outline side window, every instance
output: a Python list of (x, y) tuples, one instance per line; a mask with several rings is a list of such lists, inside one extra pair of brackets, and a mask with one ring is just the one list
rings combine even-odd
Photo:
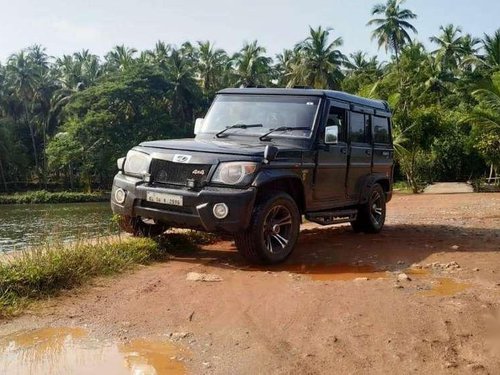
[(384, 117), (373, 116), (373, 123), (374, 141), (375, 143), (390, 144), (391, 142), (390, 132), (389, 125), (389, 119)]
[(346, 136), (347, 132), (346, 111), (345, 109), (338, 108), (331, 106), (329, 110), (329, 113), (326, 126), (333, 126), (335, 125), (339, 127), (339, 142), (345, 142), (347, 137)]
[(371, 134), (370, 129), (370, 116), (354, 112), (350, 112), (350, 138), (351, 142), (362, 143), (370, 143)]

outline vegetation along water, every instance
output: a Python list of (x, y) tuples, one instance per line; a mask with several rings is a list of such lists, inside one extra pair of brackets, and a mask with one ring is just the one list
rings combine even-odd
[(186, 42), (178, 47), (159, 40), (151, 50), (140, 51), (124, 45), (116, 46), (102, 58), (85, 49), (68, 55), (49, 57), (43, 46), (33, 45), (13, 54), (0, 67), (0, 192), (29, 188), (108, 189), (115, 170), (115, 160), (139, 142), (152, 139), (191, 136), (195, 117), (202, 117), (215, 92), (224, 87), (264, 85), (270, 87), (309, 86), (315, 88), (334, 89), (389, 101), (394, 111), (394, 134), (398, 177), (406, 179), (415, 192), (425, 183), (442, 180), (466, 180), (493, 174), (500, 167), (500, 29), (490, 34), (472, 35), (459, 25), (445, 24), (436, 31), (428, 50), (418, 39), (413, 23), (418, 15), (405, 7), (409, 4), (399, 0), (389, 0), (374, 7), (371, 16), (366, 12), (367, 26), (373, 30), (373, 41), (391, 54), (387, 62), (360, 51), (347, 56), (343, 52), (343, 38), (332, 28), (313, 27), (294, 45), (288, 46), (278, 55), (272, 57), (258, 41), (245, 43), (239, 52), (232, 54), (206, 41)]

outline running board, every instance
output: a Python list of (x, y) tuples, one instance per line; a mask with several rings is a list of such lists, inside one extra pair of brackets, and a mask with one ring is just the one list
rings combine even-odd
[(343, 210), (326, 212), (327, 211), (321, 212), (315, 212), (306, 214), (305, 217), (309, 221), (317, 223), (321, 225), (329, 225), (343, 223), (351, 222), (355, 220), (357, 216), (358, 210), (354, 209), (347, 210)]

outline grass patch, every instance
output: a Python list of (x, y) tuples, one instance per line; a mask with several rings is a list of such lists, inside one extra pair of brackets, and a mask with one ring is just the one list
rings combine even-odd
[(104, 193), (93, 193), (71, 192), (50, 192), (43, 190), (38, 191), (33, 191), (29, 192), (0, 195), (0, 204), (24, 204), (47, 203), (69, 203), (92, 202), (100, 202), (109, 200), (109, 195)]
[(134, 267), (136, 265), (169, 259), (168, 251), (194, 251), (198, 245), (207, 243), (212, 239), (195, 231), (182, 234), (177, 233), (165, 235), (157, 241), (146, 238), (134, 238), (103, 240), (97, 240), (91, 243), (87, 242), (80, 242), (70, 245), (59, 244), (42, 246), (32, 250), (26, 250), (0, 261), (0, 317), (7, 317), (17, 314), (32, 301), (55, 295), (62, 290), (67, 290), (80, 286), (89, 280), (95, 277), (115, 274)]
[(398, 192), (401, 193), (412, 193), (412, 189), (411, 188), (406, 181), (395, 181), (393, 185), (393, 190)]

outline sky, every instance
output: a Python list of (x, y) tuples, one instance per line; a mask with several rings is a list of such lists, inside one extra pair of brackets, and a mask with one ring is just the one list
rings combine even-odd
[[(267, 48), (268, 54), (272, 56), (306, 38), (309, 26), (332, 27), (334, 37), (341, 36), (344, 41), (342, 51), (347, 54), (360, 50), (385, 58), (384, 50), (379, 51), (376, 42), (371, 40), (371, 28), (366, 26), (372, 8), (379, 0), (179, 0), (0, 0), (0, 62), (4, 63), (11, 54), (33, 44), (40, 44), (46, 48), (49, 55), (58, 56), (85, 49), (102, 56), (114, 46), (124, 44), (139, 50), (152, 49), (158, 39), (177, 46), (187, 40), (191, 41), (208, 40), (231, 53), (241, 48), (244, 42), (256, 40)], [(461, 26), (465, 32), (481, 37), (485, 32), (490, 34), (500, 27), (500, 0), (407, 0), (405, 5), (419, 16), (413, 23), (420, 33), (416, 37), (430, 47), (429, 37), (438, 34), (440, 25), (452, 23)]]

